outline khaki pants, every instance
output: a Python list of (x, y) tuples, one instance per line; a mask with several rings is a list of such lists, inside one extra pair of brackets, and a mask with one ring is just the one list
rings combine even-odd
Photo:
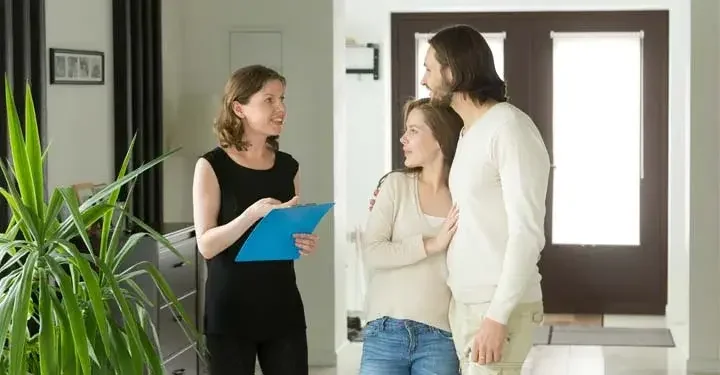
[(533, 345), (533, 335), (536, 328), (543, 322), (543, 302), (520, 304), (512, 313), (507, 323), (508, 337), (502, 351), (501, 362), (485, 365), (481, 365), (469, 361), (470, 353), (475, 335), (479, 329), (490, 303), (466, 304), (452, 300), (450, 308), (450, 320), (455, 347), (461, 364), (461, 371), (463, 375), (520, 375), (523, 364)]

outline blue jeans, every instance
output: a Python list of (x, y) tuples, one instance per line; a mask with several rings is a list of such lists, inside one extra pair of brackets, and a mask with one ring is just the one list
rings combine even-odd
[(451, 333), (443, 330), (410, 320), (399, 320), (387, 317), (383, 317), (369, 322), (364, 330), (363, 349), (360, 370), (360, 375), (460, 375), (460, 368)]

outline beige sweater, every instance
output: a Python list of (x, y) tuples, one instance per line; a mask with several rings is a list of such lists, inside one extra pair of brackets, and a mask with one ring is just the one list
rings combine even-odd
[(446, 282), (447, 275), (446, 258), (444, 253), (428, 257), (424, 248), (423, 237), (432, 237), (438, 232), (440, 226), (433, 226), (421, 210), (418, 197), (416, 176), (403, 173), (391, 173), (383, 183), (367, 222), (363, 240), (364, 261), (368, 277), (368, 285), (366, 299), (366, 312), (368, 321), (385, 316), (397, 319), (408, 319), (449, 331), (448, 312), (451, 294)]

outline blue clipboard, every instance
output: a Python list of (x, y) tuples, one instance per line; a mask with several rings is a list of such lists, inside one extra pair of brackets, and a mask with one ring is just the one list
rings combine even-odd
[(273, 209), (259, 222), (243, 244), (236, 257), (235, 262), (269, 261), (278, 260), (297, 260), (300, 256), (299, 249), (295, 246), (294, 233), (313, 233), (320, 222), (335, 204), (335, 202), (316, 204), (304, 204), (287, 208)]

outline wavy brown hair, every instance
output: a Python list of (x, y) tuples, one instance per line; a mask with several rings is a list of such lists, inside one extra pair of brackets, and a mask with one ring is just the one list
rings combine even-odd
[[(416, 109), (422, 112), (426, 123), (439, 144), (443, 157), (443, 162), (445, 169), (446, 178), (454, 158), (458, 141), (464, 124), (462, 119), (450, 106), (438, 103), (432, 102), (430, 98), (420, 98), (422, 99), (411, 100), (406, 103), (403, 110), (403, 124), (405, 124), (410, 113)], [(415, 173), (419, 173), (423, 167), (413, 167), (392, 171), (384, 175), (378, 183), (378, 189), (387, 175), (394, 172)]]
[[(270, 81), (279, 80), (285, 87), (286, 83), (286, 78), (273, 69), (260, 65), (251, 65), (236, 70), (231, 76), (225, 85), (221, 108), (214, 122), (213, 130), (222, 148), (234, 147), (239, 151), (247, 150), (250, 145), (244, 138), (245, 123), (235, 113), (233, 109), (233, 103), (248, 104), (251, 97), (257, 93)], [(278, 136), (271, 136), (266, 139), (266, 145), (274, 151), (279, 149)]]

